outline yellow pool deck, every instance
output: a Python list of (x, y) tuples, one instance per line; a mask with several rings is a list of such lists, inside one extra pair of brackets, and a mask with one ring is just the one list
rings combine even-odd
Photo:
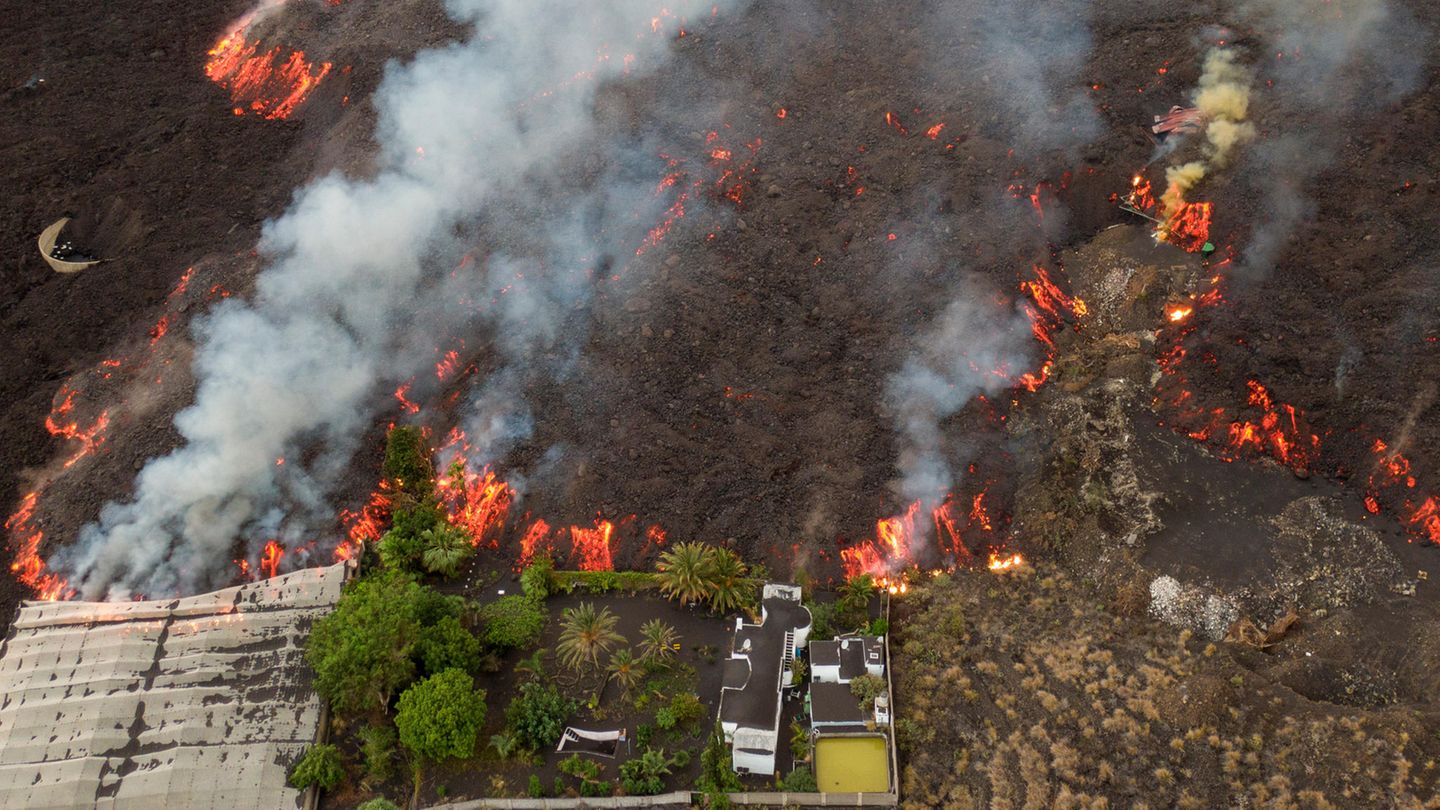
[(864, 792), (887, 792), (889, 788), (889, 758), (885, 738), (878, 736), (820, 736), (816, 742), (816, 775), (819, 791), (847, 793)]

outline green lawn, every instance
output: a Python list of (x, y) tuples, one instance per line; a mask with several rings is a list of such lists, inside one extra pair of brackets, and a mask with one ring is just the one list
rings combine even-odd
[(823, 792), (885, 792), (889, 790), (888, 754), (884, 738), (879, 736), (822, 737), (817, 740), (815, 758), (818, 789)]

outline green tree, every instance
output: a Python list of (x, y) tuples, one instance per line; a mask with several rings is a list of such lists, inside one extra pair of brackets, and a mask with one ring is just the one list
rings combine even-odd
[(557, 744), (563, 731), (565, 720), (576, 708), (575, 702), (563, 697), (553, 685), (532, 679), (521, 685), (517, 697), (512, 700), (506, 710), (507, 727), (520, 741), (523, 746), (531, 750), (545, 750)]
[(548, 556), (541, 556), (534, 559), (521, 573), (520, 580), (522, 591), (525, 596), (538, 601), (542, 601), (551, 595), (551, 578), (554, 568), (553, 560)]
[(360, 731), (361, 747), (366, 773), (374, 779), (383, 782), (394, 776), (394, 765), (396, 738), (396, 730), (390, 725), (375, 725), (366, 727)]
[(837, 622), (847, 632), (859, 629), (869, 625), (868, 608), (876, 587), (874, 580), (869, 574), (860, 574), (849, 578), (841, 587), (837, 604)]
[(615, 681), (627, 695), (639, 682), (643, 676), (643, 672), (640, 661), (635, 658), (629, 649), (623, 648), (612, 653), (608, 668), (609, 678)]
[(576, 607), (565, 609), (562, 618), (562, 630), (555, 650), (563, 665), (577, 671), (584, 667), (598, 668), (600, 657), (625, 640), (616, 630), (618, 619), (606, 606), (597, 610), (592, 603), (582, 603)]
[(345, 774), (338, 749), (334, 745), (326, 744), (318, 744), (310, 747), (295, 765), (289, 774), (288, 781), (292, 787), (303, 789), (315, 785), (324, 791), (332, 791), (343, 779)]
[(656, 566), (659, 576), (661, 592), (671, 598), (678, 599), (685, 605), (707, 599), (711, 592), (710, 570), (714, 554), (713, 548), (698, 542), (681, 542), (661, 554)]
[(416, 649), (422, 669), (429, 676), (448, 669), (473, 670), (478, 664), (481, 647), (480, 641), (453, 616), (444, 616), (438, 622), (421, 630)]
[(797, 719), (792, 721), (790, 729), (791, 733), (790, 743), (792, 758), (796, 763), (806, 761), (810, 758), (810, 733), (806, 725)]
[(420, 502), (427, 500), (433, 494), (435, 473), (431, 458), (431, 452), (422, 430), (417, 426), (396, 426), (388, 432), (383, 467), (383, 474), (389, 485), (397, 506), (402, 508), (409, 505), (405, 500)]
[(421, 533), (418, 539), (422, 548), (421, 561), (426, 571), (452, 577), (457, 575), (461, 564), (473, 554), (474, 546), (467, 532), (448, 523), (444, 523)]
[(315, 623), (307, 643), (307, 658), (316, 673), (315, 687), (339, 715), (386, 709), (393, 693), (410, 683), (416, 674), (412, 651), (422, 629), (416, 614), (426, 589), (403, 575), (383, 572), (359, 580), (349, 585), (333, 612)]
[(658, 619), (653, 619), (641, 625), (641, 660), (667, 666), (675, 657), (675, 646), (680, 638), (672, 626)]
[(482, 628), (482, 636), (486, 644), (494, 648), (505, 649), (530, 647), (538, 641), (545, 625), (546, 615), (539, 603), (526, 597), (511, 594), (485, 605), (479, 611)]
[(850, 681), (850, 688), (853, 695), (860, 700), (863, 709), (867, 711), (872, 707), (874, 698), (886, 692), (886, 683), (882, 678), (867, 673), (856, 677)]
[(424, 546), (420, 534), (403, 531), (392, 526), (379, 540), (378, 551), (383, 565), (388, 569), (413, 572), (424, 551)]
[(701, 769), (696, 784), (698, 790), (706, 795), (707, 807), (729, 807), (726, 794), (740, 790), (741, 784), (733, 769), (731, 753), (718, 722), (701, 754)]
[(465, 758), (473, 754), (477, 737), (486, 716), (485, 691), (474, 689), (474, 682), (470, 674), (454, 669), (450, 669), (414, 684), (401, 695), (397, 706), (396, 723), (401, 743), (413, 756), (415, 796), (418, 795), (424, 764), (440, 762), (450, 758)]
[(671, 773), (675, 762), (666, 756), (663, 750), (646, 748), (640, 756), (631, 759), (622, 764), (619, 769), (622, 785), (627, 795), (656, 795), (664, 789), (663, 777)]
[(750, 604), (753, 599), (753, 593), (744, 579), (747, 573), (747, 566), (734, 552), (727, 549), (716, 549), (713, 553), (708, 571), (709, 591), (709, 599), (712, 609), (720, 613), (727, 613)]

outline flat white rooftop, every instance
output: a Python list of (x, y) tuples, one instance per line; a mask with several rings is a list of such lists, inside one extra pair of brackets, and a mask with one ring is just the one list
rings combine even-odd
[(304, 659), (304, 644), (314, 620), (334, 607), (345, 578), (343, 563), (187, 598), (124, 603), (26, 602), (0, 652), (0, 808), (303, 808), (309, 795), (286, 785), (287, 769), (319, 732), (323, 704), (311, 687), (312, 674)]

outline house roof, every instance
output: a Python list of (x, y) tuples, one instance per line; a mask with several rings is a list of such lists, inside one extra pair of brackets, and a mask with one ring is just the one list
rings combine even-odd
[(317, 738), (322, 704), (314, 690), (303, 650), (312, 622), (337, 602), (346, 571), (342, 565), (307, 570), (195, 597), (126, 603), (29, 602), (20, 610), (0, 659), (0, 806), (60, 808), (106, 806), (300, 808), (307, 793), (286, 784), (288, 766)]
[(883, 639), (878, 636), (853, 636), (844, 637), (831, 641), (816, 641), (809, 644), (811, 666), (840, 666), (840, 679), (848, 681), (867, 672), (867, 666), (884, 667), (884, 650)]
[[(798, 588), (792, 600), (789, 591), (773, 592), (768, 585), (766, 591), (768, 598), (762, 599), (763, 621), (758, 625), (738, 622), (731, 658), (743, 659), (739, 664), (726, 662), (719, 715), (722, 723), (734, 723), (738, 728), (775, 729), (778, 719), (783, 661), (786, 650), (786, 633), (810, 626), (810, 614), (798, 600)], [(746, 665), (746, 679), (740, 680), (741, 664)]]
[(863, 726), (867, 716), (858, 699), (852, 692), (848, 683), (810, 683), (811, 695), (811, 710), (812, 722), (818, 724), (857, 724)]

